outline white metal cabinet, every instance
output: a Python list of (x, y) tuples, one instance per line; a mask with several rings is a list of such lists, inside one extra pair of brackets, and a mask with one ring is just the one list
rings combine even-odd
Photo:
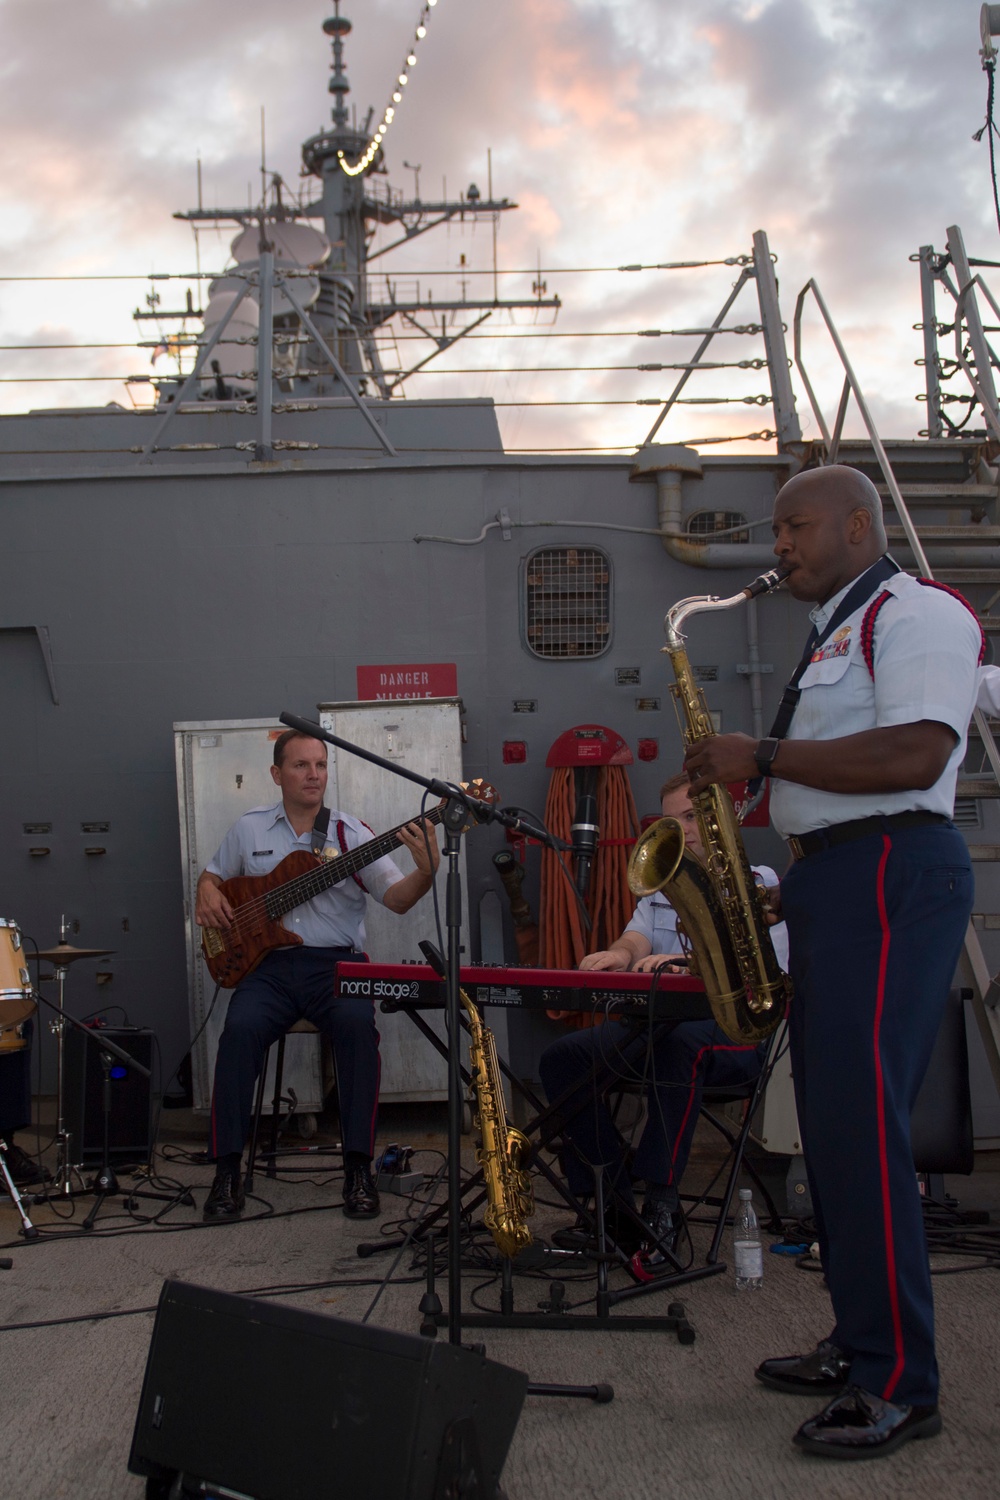
[[(276, 720), (178, 722), (174, 727), (184, 886), (194, 1105), (201, 1112), (209, 1109), (215, 1059), (230, 992), (222, 991), (209, 1017), (214, 984), (201, 956), (200, 934), (193, 921), (197, 878), (230, 826), (245, 810), (274, 802), (278, 795), (270, 776), (274, 737), (284, 729)], [(333, 733), (426, 775), (456, 781), (461, 778), (461, 723), (459, 699), (321, 704), (319, 721)], [(378, 835), (418, 814), (423, 793), (418, 786), (330, 745), (327, 803), (363, 819)], [(382, 1070), (380, 1096), (385, 1101), (439, 1100), (447, 1096), (445, 1063), (404, 1016), (380, 1014), (376, 1017), (381, 1039)], [(423, 938), (438, 940), (431, 894), (402, 917), (368, 901), (365, 948), (374, 961), (421, 960), (418, 942)], [(323, 1102), (320, 1038), (302, 1033), (289, 1036), (286, 1046), (283, 1091), (295, 1090), (298, 1112), (315, 1112)], [(409, 854), (402, 849), (394, 856), (404, 874), (413, 866)], [(437, 878), (439, 910), (444, 917), (445, 870)], [(462, 943), (469, 948), (466, 916)]]
[[(184, 883), (189, 1005), (192, 1046), (193, 1105), (198, 1112), (209, 1111), (216, 1054), (232, 991), (222, 990), (209, 1016), (215, 986), (202, 957), (199, 931), (194, 922), (196, 880), (231, 825), (248, 809), (274, 803), (279, 795), (270, 775), (274, 740), (285, 728), (275, 720), (175, 722), (174, 733)], [(287, 1038), (283, 1071), (283, 1093), (295, 1092), (298, 1113), (315, 1113), (323, 1103), (320, 1038), (312, 1034), (292, 1034)], [(272, 1092), (275, 1059), (271, 1056), (267, 1083)]]
[[(320, 704), (319, 720), (329, 732), (425, 776), (456, 782), (462, 779), (461, 738), (461, 704), (457, 698), (406, 701), (378, 701)], [(423, 792), (420, 787), (339, 748), (329, 747), (332, 782), (335, 766), (338, 805), (364, 819), (378, 834), (420, 814)], [(382, 1077), (380, 1096), (385, 1101), (439, 1100), (447, 1097), (447, 1075), (444, 1061), (404, 1015), (378, 1013), (377, 1022), (381, 1039)], [(438, 942), (433, 897), (431, 892), (402, 917), (370, 900), (368, 904), (366, 948), (371, 959), (383, 962), (423, 961), (418, 945), (421, 938)], [(443, 859), (436, 883), (441, 923), (445, 918), (445, 871)], [(394, 856), (404, 874), (413, 868), (409, 854), (402, 849)], [(462, 943), (468, 955), (468, 913), (464, 904)], [(443, 1019), (426, 1012), (425, 1017), (443, 1037)], [(463, 847), (460, 865), (465, 896), (468, 892)]]

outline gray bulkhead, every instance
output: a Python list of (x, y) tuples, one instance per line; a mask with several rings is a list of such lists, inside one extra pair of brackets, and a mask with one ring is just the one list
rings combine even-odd
[[(8, 560), (0, 636), (0, 687), (7, 726), (1, 758), (3, 910), (44, 948), (56, 942), (61, 912), (75, 922), (71, 942), (116, 950), (113, 958), (72, 971), (66, 996), (76, 1016), (117, 1003), (158, 1033), (165, 1066), (172, 1067), (188, 1043), (183, 903), (172, 726), (177, 721), (266, 718), (284, 709), (315, 718), (317, 703), (355, 699), (359, 664), (454, 663), (466, 720), (465, 773), (493, 781), (505, 801), (543, 813), (549, 778), (545, 755), (560, 732), (579, 723), (608, 724), (635, 749), (640, 738), (658, 740), (657, 759), (633, 764), (630, 774), (640, 813), (657, 812), (656, 788), (679, 767), (679, 736), (669, 696), (669, 669), (661, 654), (663, 613), (681, 596), (733, 592), (755, 572), (691, 569), (668, 556), (657, 536), (598, 529), (600, 525), (657, 528), (656, 485), (628, 481), (632, 458), (536, 458), (502, 454), (490, 402), (454, 403), (421, 426), (419, 403), (393, 403), (388, 427), (401, 450), (424, 431), (435, 450), (376, 459), (361, 450), (316, 451), (257, 466), (240, 452), (158, 452), (147, 466), (122, 453), (122, 430), (141, 448), (149, 417), (50, 414), (0, 419), (0, 500)], [(611, 565), (608, 649), (592, 659), (541, 660), (524, 644), (524, 562), (538, 547), (599, 547)], [(752, 730), (745, 609), (695, 619), (688, 648), (724, 730)], [(683, 481), (684, 510), (737, 511), (752, 522), (766, 518), (788, 467), (780, 456), (704, 458), (704, 478)], [(783, 594), (758, 606), (764, 718), (768, 723), (803, 636), (805, 609)], [(489, 858), (505, 836), (485, 827), (467, 839), (473, 957), (478, 955), (478, 903), (497, 886)], [(173, 441), (235, 441), (253, 419), (225, 413), (187, 418), (181, 413)], [(784, 868), (784, 847), (769, 829), (750, 829), (746, 840), (752, 860)], [(513, 524), (470, 546), (414, 540), (419, 533), (471, 540), (503, 513)], [(327, 446), (333, 413), (312, 412), (296, 427)], [(503, 764), (502, 746), (509, 739), (526, 742), (525, 763)], [(47, 630), (57, 705), (34, 628)], [(529, 851), (527, 894), (537, 911), (537, 856)], [(51, 1088), (51, 1048), (45, 1035), (43, 1088)]]

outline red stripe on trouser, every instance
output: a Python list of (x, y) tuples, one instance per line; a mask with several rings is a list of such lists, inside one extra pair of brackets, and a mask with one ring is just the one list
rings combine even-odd
[(882, 854), (877, 872), (877, 900), (882, 938), (880, 953), (874, 1031), (874, 1054), (879, 1157), (888, 1285), (896, 1359), (891, 1375), (882, 1394), (883, 1400), (890, 1400), (904, 1368), (904, 1350), (895, 1259), (886, 1136), (884, 1086), (880, 1049), (880, 1029), (885, 996), (885, 985), (890, 942), (890, 930), (885, 901), (885, 870), (892, 845), (891, 837), (884, 834)]
[(744, 1052), (756, 1050), (754, 1046), (718, 1046), (714, 1044), (707, 1044), (698, 1051), (693, 1060), (687, 1106), (673, 1144), (671, 1155), (671, 1173), (670, 1182), (673, 1183), (673, 1170), (680, 1141), (683, 1139), (694, 1100), (694, 1091), (699, 1067), (706, 1052)]

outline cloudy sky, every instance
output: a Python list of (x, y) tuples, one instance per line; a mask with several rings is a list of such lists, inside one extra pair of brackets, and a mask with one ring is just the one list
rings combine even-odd
[[(492, 318), (493, 337), (467, 340), (407, 387), (411, 395), (492, 395), (509, 447), (633, 447), (656, 415), (635, 401), (666, 396), (676, 376), (634, 367), (689, 357), (693, 340), (637, 337), (639, 329), (697, 326), (715, 317), (735, 276), (729, 267), (630, 274), (570, 270), (678, 260), (715, 260), (748, 252), (754, 230), (764, 228), (776, 253), (786, 321), (807, 278), (819, 280), (886, 436), (908, 436), (922, 427), (918, 275), (908, 258), (923, 243), (943, 249), (949, 224), (961, 224), (971, 254), (1000, 260), (986, 143), (970, 139), (985, 119), (986, 81), (978, 57), (979, 0), (438, 0), (385, 149), (392, 183), (412, 191), (415, 178), (402, 162), (419, 163), (421, 197), (487, 183), (487, 150), (492, 150), (494, 192), (521, 205), (498, 228), (499, 266), (524, 271), (541, 261), (548, 290), (564, 302), (557, 319), (530, 311)], [(148, 399), (149, 387), (124, 388), (119, 377), (149, 372), (149, 352), (127, 347), (39, 351), (29, 345), (135, 344), (133, 313), (149, 293), (148, 272), (193, 270), (192, 231), (170, 215), (194, 204), (199, 156), (206, 204), (243, 203), (260, 182), (260, 108), (265, 107), (268, 164), (298, 188), (299, 143), (329, 121), (329, 45), (320, 28), (333, 3), (317, 0), (0, 0), (0, 346), (0, 410)], [(380, 114), (419, 17), (421, 0), (344, 0), (351, 102)], [(672, 441), (744, 434), (773, 425), (770, 409), (743, 401), (767, 390), (766, 372), (735, 368), (692, 378), (690, 395), (735, 397), (731, 404), (686, 406), (671, 415), (660, 436)], [(484, 226), (440, 229), (380, 263), (403, 275), (491, 265), (491, 232)], [(826, 406), (834, 406), (838, 385), (815, 317), (808, 323), (807, 352)], [(732, 363), (761, 356), (759, 339), (731, 334), (717, 340), (712, 357)], [(202, 234), (201, 265), (222, 267), (231, 235)], [(501, 277), (501, 296), (531, 296), (531, 273)], [(754, 320), (753, 288), (745, 291), (729, 322)], [(184, 282), (159, 284), (165, 307), (183, 296)], [(400, 342), (399, 357), (408, 365), (420, 345)], [(43, 276), (129, 279), (15, 280)], [(816, 429), (800, 392), (804, 428)], [(472, 276), (468, 295), (490, 283)]]

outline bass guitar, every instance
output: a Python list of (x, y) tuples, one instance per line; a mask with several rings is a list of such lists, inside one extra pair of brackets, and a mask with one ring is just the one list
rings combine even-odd
[[(237, 876), (223, 882), (219, 888), (233, 910), (233, 925), (226, 931), (211, 927), (202, 928), (202, 952), (212, 978), (221, 988), (232, 989), (274, 948), (301, 945), (302, 939), (283, 925), (280, 919), (288, 912), (358, 872), (400, 846), (403, 823), (356, 848), (326, 859), (305, 850), (292, 852), (263, 877)], [(461, 784), (474, 797), (493, 806), (499, 799), (496, 789), (483, 780)], [(422, 815), (432, 827), (441, 821), (447, 802)]]

